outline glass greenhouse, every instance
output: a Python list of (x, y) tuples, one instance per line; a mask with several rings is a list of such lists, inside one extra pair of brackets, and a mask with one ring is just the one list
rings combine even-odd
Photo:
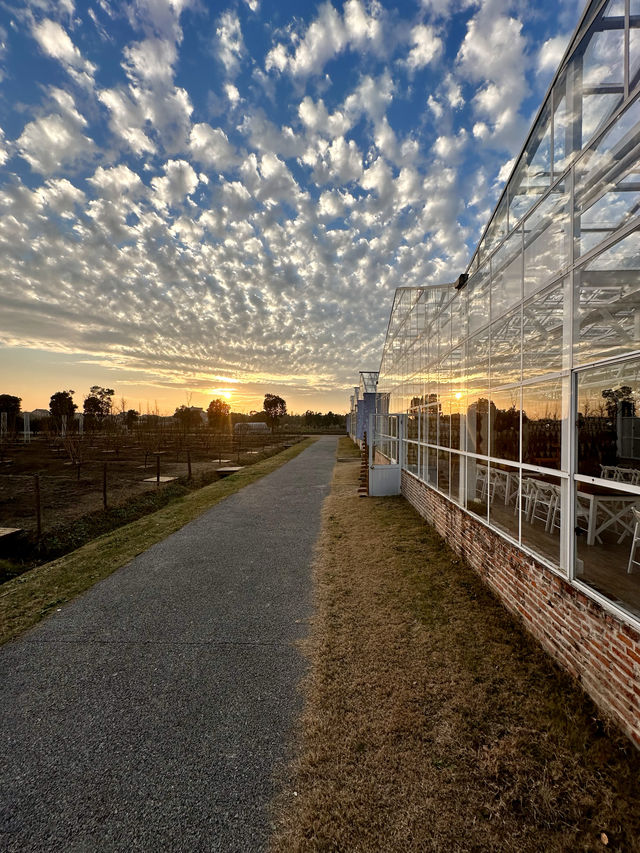
[(466, 272), (455, 284), (424, 288), (400, 288), (395, 294), (378, 380), (377, 440), (379, 449), (392, 462), (398, 446), (402, 467), (625, 618), (640, 619), (640, 468), (640, 0), (590, 2), (550, 88), (525, 145)]

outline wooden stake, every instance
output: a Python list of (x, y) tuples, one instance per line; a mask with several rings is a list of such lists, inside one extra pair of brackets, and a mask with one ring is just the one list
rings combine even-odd
[(192, 472), (191, 459), (190, 449), (187, 449), (187, 456), (188, 476), (188, 480), (191, 480), (192, 476)]
[(107, 508), (107, 464), (105, 461), (103, 464), (103, 507), (105, 511)]
[(37, 533), (37, 538), (40, 539), (42, 530), (41, 527), (41, 506), (40, 483), (40, 478), (39, 474), (34, 474), (35, 492), (36, 517)]

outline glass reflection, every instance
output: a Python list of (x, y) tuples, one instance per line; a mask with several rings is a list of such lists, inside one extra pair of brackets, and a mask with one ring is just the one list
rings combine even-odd
[(511, 384), (520, 381), (521, 373), (521, 311), (517, 310), (503, 319), (493, 323), (491, 327), (491, 382), (492, 386)]
[(522, 298), (522, 236), (519, 228), (502, 246), (495, 254), (491, 261), (492, 280), (491, 285), (491, 316), (494, 320), (502, 316), (508, 309)]
[(553, 278), (557, 277), (560, 270), (569, 263), (570, 242), (567, 197), (562, 186), (558, 186), (541, 204), (524, 223), (524, 292), (525, 298), (532, 295)]
[(522, 476), (520, 501), (521, 535), (521, 543), (556, 566), (560, 566), (560, 533), (566, 512), (563, 503), (563, 491), (560, 477), (523, 472)]
[(519, 537), (518, 499), (520, 478), (519, 469), (511, 466), (500, 464), (489, 464), (489, 520), (491, 524), (517, 541)]
[(496, 392), (492, 391), (490, 411), (491, 415), (490, 431), (491, 443), (491, 456), (512, 461), (519, 461), (520, 449), (520, 387), (507, 391)]
[(640, 233), (636, 230), (626, 238), (598, 256), (574, 275), (577, 308), (578, 332), (574, 345), (574, 360), (580, 364), (601, 357), (617, 355), (640, 348), (640, 252)]
[(535, 299), (525, 304), (523, 308), (523, 343), (522, 347), (523, 369), (523, 380), (547, 373), (559, 371), (564, 367), (565, 351), (568, 347), (564, 342), (564, 337), (567, 332), (564, 327), (564, 298), (568, 281), (551, 288)]
[(522, 461), (527, 464), (554, 469), (561, 469), (562, 386), (560, 379), (523, 386), (522, 419)]
[(481, 328), (489, 323), (489, 308), (490, 266), (487, 264), (474, 275), (470, 278), (465, 290), (467, 301), (469, 335)]
[(626, 363), (581, 372), (578, 377), (578, 423), (577, 428), (578, 472), (584, 475), (636, 485), (640, 482), (640, 360), (636, 359)]
[(447, 496), (449, 496), (450, 483), (450, 455), (447, 451), (441, 450), (437, 450), (438, 482), (438, 490)]
[(487, 390), (470, 390), (468, 394), (468, 407), (466, 415), (467, 437), (467, 450), (482, 455), (488, 455), (489, 445), (489, 434), (490, 412), (489, 394)]

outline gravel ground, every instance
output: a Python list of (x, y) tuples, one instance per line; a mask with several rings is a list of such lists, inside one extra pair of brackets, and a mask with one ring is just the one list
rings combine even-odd
[(335, 459), (336, 437), (323, 437), (288, 464), (230, 497), (148, 551), (0, 652), (2, 691), (0, 726), (0, 848), (7, 851), (226, 851), (265, 850), (269, 833), (269, 805), (287, 760), (290, 731), (300, 704), (296, 687), (306, 667), (295, 641), (306, 636), (312, 596), (311, 559)]

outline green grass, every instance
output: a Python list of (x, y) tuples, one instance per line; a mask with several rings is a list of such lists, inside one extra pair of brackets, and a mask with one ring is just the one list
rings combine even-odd
[(182, 527), (225, 498), (270, 473), (302, 452), (315, 439), (310, 439), (299, 443), (277, 455), (252, 465), (233, 475), (178, 498), (160, 510), (98, 537), (69, 554), (33, 569), (5, 583), (0, 589), (0, 644), (13, 639), (45, 617), (50, 611), (80, 594), (130, 561), (136, 556)]

